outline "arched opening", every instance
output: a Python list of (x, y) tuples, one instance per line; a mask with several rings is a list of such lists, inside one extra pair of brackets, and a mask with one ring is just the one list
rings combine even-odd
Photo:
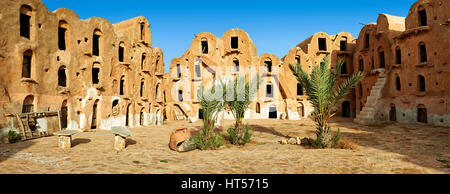
[(124, 58), (125, 44), (122, 42), (120, 42), (118, 52), (118, 58), (119, 62), (124, 62)]
[(359, 96), (362, 97), (363, 95), (363, 87), (361, 83), (359, 85)]
[(127, 107), (126, 111), (125, 126), (129, 126), (129, 118), (130, 108), (131, 104), (128, 104)]
[(198, 116), (199, 119), (204, 119), (203, 114), (203, 109), (199, 109)]
[(141, 70), (145, 68), (144, 67), (146, 63), (146, 53), (143, 53), (141, 57)]
[(238, 43), (239, 41), (238, 37), (231, 37), (231, 48), (234, 49), (238, 49)]
[(32, 14), (32, 7), (27, 5), (22, 5), (20, 9), (20, 36), (21, 36), (25, 38), (30, 39), (31, 20)]
[(235, 68), (235, 72), (239, 72), (240, 71), (239, 60), (235, 58), (234, 57), (233, 62)]
[(268, 81), (266, 87), (266, 97), (269, 97), (270, 98), (274, 96), (273, 87), (272, 82), (270, 81)]
[(381, 48), (380, 47), (378, 52), (379, 54), (379, 68), (385, 68), (386, 64), (385, 63), (385, 54), (383, 49)]
[(141, 80), (140, 89), (140, 97), (143, 97), (144, 90), (145, 86), (144, 88), (145, 84), (145, 80), (143, 79)]
[(209, 49), (208, 46), (208, 41), (206, 39), (202, 39), (201, 43), (202, 53), (203, 54), (208, 54)]
[(143, 40), (145, 39), (145, 24), (146, 23), (142, 22), (140, 24), (140, 39)]
[(183, 100), (183, 91), (182, 90), (178, 90), (178, 101), (182, 102)]
[(120, 111), (119, 108), (119, 100), (113, 100), (112, 105), (112, 115), (114, 116), (118, 116), (120, 112), (118, 111)]
[(96, 29), (95, 31), (94, 29), (93, 38), (93, 42), (92, 55), (96, 56), (100, 56), (100, 50), (101, 38), (102, 34), (100, 30)]
[(417, 82), (418, 86), (417, 84), (418, 90), (420, 92), (424, 92), (426, 91), (425, 78), (423, 75), (419, 75), (417, 78)]
[(273, 106), (269, 108), (269, 119), (275, 119), (279, 118), (277, 116), (277, 107), (275, 106)]
[(300, 118), (304, 118), (305, 116), (304, 109), (304, 105), (301, 103), (299, 103), (299, 107), (298, 105), (297, 110), (299, 114)]
[(91, 129), (97, 129), (97, 115), (98, 117), (97, 113), (98, 105), (99, 100), (96, 100), (93, 106), (92, 116)]
[(158, 100), (159, 98), (159, 94), (160, 86), (159, 82), (156, 87), (155, 94), (155, 99)]
[(61, 107), (61, 127), (62, 129), (66, 129), (68, 125), (67, 120), (68, 122), (68, 111), (67, 100), (64, 100)]
[(63, 66), (59, 68), (58, 73), (58, 86), (65, 87), (67, 86), (66, 73), (66, 68)]
[(397, 117), (396, 116), (397, 113), (395, 104), (391, 104), (390, 107), (389, 117), (390, 121), (394, 121), (393, 122), (397, 121)]
[(99, 84), (100, 67), (100, 64), (98, 63), (94, 63), (92, 69), (92, 83), (95, 84)]
[(67, 34), (68, 26), (67, 22), (63, 21), (61, 21), (59, 22), (58, 31), (58, 46), (59, 50), (66, 50), (66, 46)]
[(401, 83), (400, 78), (397, 74), (395, 80), (396, 85), (396, 89), (397, 91), (401, 91)]
[(142, 108), (142, 110), (140, 112), (140, 118), (139, 125), (142, 126), (144, 125), (144, 108)]
[(32, 61), (33, 51), (31, 50), (26, 50), (23, 55), (22, 70), (22, 78), (31, 78), (31, 73)]
[(155, 63), (155, 73), (159, 72), (158, 71), (158, 67), (160, 59), (160, 56), (158, 56)]
[(34, 112), (34, 96), (30, 95), (28, 96), (24, 99), (22, 110), (22, 113), (29, 113)]
[(427, 111), (426, 107), (422, 104), (420, 104), (417, 108), (417, 121), (421, 123), (427, 123)]
[(427, 62), (427, 52), (425, 43), (421, 42), (419, 45), (420, 58), (420, 62), (422, 63)]
[(300, 57), (301, 56), (297, 55), (296, 54), (295, 59), (296, 64), (300, 64)]
[(402, 63), (402, 59), (401, 50), (398, 46), (395, 51), (396, 60), (396, 64), (401, 64)]
[(365, 34), (364, 44), (364, 48), (366, 48), (366, 49), (370, 47), (370, 34), (368, 33)]
[(303, 86), (299, 83), (297, 83), (297, 96), (303, 96), (304, 95), (304, 91)]
[(266, 72), (272, 72), (272, 60), (269, 58), (267, 58), (264, 62), (264, 64)]
[(256, 102), (256, 113), (259, 114), (261, 113), (261, 109), (259, 101), (257, 104)]
[(418, 20), (419, 26), (427, 26), (427, 15), (426, 10), (422, 8), (423, 9), (419, 9), (418, 14)]
[(342, 104), (342, 117), (349, 118), (351, 115), (350, 106), (350, 102), (348, 101), (344, 101)]
[(347, 64), (344, 60), (344, 64), (343, 62), (341, 69), (341, 74), (344, 75), (348, 74)]
[(180, 64), (176, 64), (177, 77), (180, 78), (181, 76), (181, 68)]
[(364, 60), (361, 56), (359, 60), (359, 71), (363, 72), (364, 70)]
[(326, 38), (318, 38), (318, 43), (319, 51), (326, 51), (327, 49), (327, 45)]
[(119, 89), (119, 93), (120, 95), (124, 95), (124, 90), (125, 80), (125, 76), (121, 76)]
[(340, 41), (340, 51), (346, 51), (347, 49), (347, 40), (348, 39), (344, 38)]

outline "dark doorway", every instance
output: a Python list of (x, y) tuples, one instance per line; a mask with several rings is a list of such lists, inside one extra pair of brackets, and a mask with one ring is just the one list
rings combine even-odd
[(347, 41), (340, 41), (340, 51), (346, 51), (347, 49)]
[(62, 129), (66, 129), (67, 128), (68, 114), (67, 100), (66, 100), (62, 103), (61, 112), (61, 127)]
[(366, 34), (365, 35), (365, 43), (364, 46), (365, 44), (364, 48), (369, 48), (370, 46), (370, 34), (368, 33)]
[(22, 6), (20, 16), (20, 36), (21, 36), (25, 38), (30, 39), (30, 33), (31, 15), (31, 7), (27, 6)]
[(98, 100), (96, 100), (93, 106), (93, 110), (92, 114), (93, 112), (92, 118), (91, 129), (96, 129), (97, 127), (97, 115), (98, 117), (97, 112)]
[(427, 15), (425, 10), (423, 10), (425, 9), (421, 10), (418, 12), (419, 26), (427, 26)]
[(346, 101), (342, 103), (342, 117), (349, 118), (351, 116), (350, 111), (350, 102)]
[(390, 121), (394, 121), (393, 122), (397, 121), (397, 119), (396, 114), (397, 114), (395, 105), (393, 104), (391, 104), (390, 112), (389, 113), (389, 117)]
[(297, 96), (303, 96), (304, 95), (304, 91), (302, 85), (299, 83), (297, 83)]
[(304, 116), (304, 106), (301, 102), (300, 105), (297, 109), (299, 110), (297, 110), (298, 112), (300, 117), (303, 118)]
[(62, 67), (58, 70), (58, 86), (65, 87), (66, 87), (66, 74), (65, 69), (66, 68)]
[(380, 67), (381, 68), (385, 68), (385, 56), (384, 51), (380, 51), (382, 52), (379, 52)]
[(423, 123), (427, 123), (427, 108), (426, 110), (425, 106), (421, 105), (420, 104), (417, 110), (417, 118), (418, 122)]
[(421, 43), (419, 46), (420, 54), (420, 62), (422, 63), (427, 62), (427, 53), (425, 44)]
[(144, 114), (141, 110), (140, 115), (140, 123), (139, 123), (142, 127), (144, 123)]
[(341, 68), (341, 74), (344, 75), (348, 74), (347, 64), (348, 63), (344, 62)]
[(58, 30), (58, 44), (59, 50), (66, 50), (66, 33), (67, 29), (62, 27), (59, 27)]
[(100, 44), (100, 37), (102, 37), (98, 34), (95, 34), (99, 32), (94, 32), (93, 37), (93, 46), (92, 55), (97, 56), (99, 56), (100, 52), (99, 54), (100, 50), (99, 46)]
[(402, 63), (401, 56), (401, 51), (398, 47), (396, 50), (396, 64), (401, 64)]
[(122, 43), (120, 43), (118, 53), (119, 51), (118, 56), (118, 58), (119, 62), (123, 62), (124, 60), (124, 44)]
[(275, 119), (279, 118), (277, 116), (277, 109), (275, 105), (274, 107), (270, 107), (269, 110), (269, 119)]
[(125, 126), (129, 126), (129, 110), (131, 105), (130, 104), (127, 106), (126, 115), (126, 121)]
[(267, 60), (269, 61), (264, 61), (265, 67), (267, 71), (268, 72), (272, 72), (272, 61), (271, 61)]
[(23, 58), (22, 73), (22, 77), (25, 78), (31, 78), (31, 70), (32, 56), (33, 54), (31, 50), (28, 50), (24, 53)]
[(421, 92), (425, 92), (426, 90), (425, 80), (424, 76), (420, 75), (419, 74), (417, 81), (418, 79), (417, 83), (418, 81), (418, 91)]
[(93, 84), (98, 84), (99, 82), (99, 76), (100, 68), (96, 67), (93, 67), (92, 70), (92, 80)]

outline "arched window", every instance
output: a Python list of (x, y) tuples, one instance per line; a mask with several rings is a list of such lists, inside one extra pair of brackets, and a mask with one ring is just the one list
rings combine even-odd
[(268, 81), (266, 87), (266, 97), (273, 97), (274, 95), (272, 82)]
[(120, 42), (118, 52), (118, 58), (119, 62), (124, 62), (124, 56), (125, 44), (122, 42)]
[(272, 60), (269, 58), (267, 58), (264, 62), (264, 64), (266, 72), (272, 72)]
[(385, 63), (385, 54), (383, 48), (380, 47), (378, 50), (379, 58), (379, 68), (385, 68), (386, 64)]
[(99, 68), (101, 68), (99, 63), (94, 63), (94, 64), (92, 68), (92, 83), (94, 84), (98, 84), (100, 80), (99, 81), (100, 71), (101, 69)]
[(419, 75), (417, 79), (417, 83), (419, 85), (417, 85), (419, 93), (420, 92), (425, 92), (426, 90), (426, 86), (425, 77), (423, 75)]
[(299, 103), (299, 107), (297, 107), (297, 112), (298, 110), (299, 115), (301, 118), (305, 117), (304, 112), (304, 107), (303, 103)]
[(61, 21), (59, 22), (58, 33), (58, 46), (59, 50), (66, 50), (66, 45), (68, 25), (67, 22), (63, 21)]
[(66, 68), (63, 66), (59, 68), (58, 73), (58, 86), (65, 87), (67, 86), (66, 79)]
[(327, 49), (327, 45), (326, 38), (318, 38), (318, 43), (319, 51), (326, 51)]
[(401, 83), (400, 78), (397, 74), (395, 80), (396, 85), (396, 89), (397, 91), (401, 91)]
[(396, 60), (396, 64), (401, 64), (402, 63), (402, 59), (401, 50), (398, 46), (395, 51)]
[(140, 24), (140, 39), (143, 40), (145, 39), (145, 23), (143, 22), (141, 23)]
[(359, 60), (359, 71), (363, 72), (364, 70), (364, 60), (361, 56)]
[(155, 99), (158, 100), (159, 96), (160, 84), (158, 83), (156, 87), (155, 94)]
[(260, 103), (258, 103), (260, 102), (256, 103), (256, 113), (259, 113), (257, 114), (261, 113)]
[(30, 39), (30, 35), (32, 11), (32, 7), (27, 5), (22, 5), (20, 9), (20, 36), (21, 36), (25, 38)]
[(296, 64), (300, 64), (301, 60), (300, 62), (300, 57), (301, 56), (297, 55), (296, 54), (295, 59)]
[(176, 64), (177, 76), (179, 79), (181, 76), (181, 68), (180, 64)]
[(158, 56), (155, 63), (155, 73), (159, 72), (158, 71), (158, 67), (160, 58), (160, 56)]
[(427, 62), (427, 52), (425, 43), (421, 42), (420, 44), (419, 42), (420, 62), (422, 63)]
[(340, 42), (340, 51), (346, 51), (347, 49), (347, 39), (348, 38), (344, 37), (343, 38)]
[(369, 48), (370, 46), (370, 34), (368, 33), (366, 33), (365, 36), (364, 42), (365, 40), (364, 44), (364, 48)]
[(101, 38), (102, 34), (100, 30), (96, 29), (95, 31), (94, 29), (93, 38), (93, 44), (92, 55), (96, 56), (100, 56), (100, 52)]
[(348, 63), (344, 62), (341, 68), (341, 74), (346, 75), (344, 74), (348, 74), (347, 64)]
[(140, 97), (143, 97), (145, 82), (145, 80), (143, 79), (141, 80), (140, 89)]
[(178, 92), (178, 99), (181, 103), (183, 100), (183, 92), (184, 91), (180, 90)]
[(29, 50), (26, 50), (23, 55), (22, 70), (22, 78), (31, 78), (31, 73), (32, 61), (33, 51)]
[(146, 63), (146, 53), (143, 53), (141, 57), (141, 69), (144, 69), (144, 67)]
[(301, 84), (299, 83), (297, 83), (297, 96), (303, 96), (304, 94), (303, 88)]
[(389, 117), (390, 121), (395, 121), (393, 122), (397, 121), (396, 113), (397, 115), (397, 113), (395, 104), (392, 104), (390, 105), (391, 109), (390, 107)]
[(239, 72), (240, 68), (239, 64), (239, 60), (235, 58), (233, 59), (233, 63), (235, 67), (235, 71), (238, 72)]
[(238, 49), (238, 45), (239, 39), (238, 37), (231, 37), (231, 48), (234, 49)]
[(419, 9), (418, 14), (418, 20), (419, 26), (427, 26), (427, 15), (426, 10), (422, 8), (423, 9)]
[(202, 53), (203, 54), (208, 54), (209, 49), (208, 47), (208, 43), (207, 39), (202, 39), (201, 43)]
[(120, 95), (124, 95), (124, 90), (125, 80), (125, 76), (122, 76), (120, 80), (120, 86), (119, 91), (120, 89), (119, 93)]
[(34, 112), (34, 96), (30, 95), (28, 96), (24, 99), (23, 105), (22, 112), (23, 113), (27, 113)]

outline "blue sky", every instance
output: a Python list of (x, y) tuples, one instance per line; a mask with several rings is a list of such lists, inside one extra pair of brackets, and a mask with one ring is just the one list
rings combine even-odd
[(376, 21), (380, 12), (392, 15), (406, 17), (410, 7), (416, 0), (378, 0), (374, 1), (364, 0), (331, 0), (309, 1), (299, 0), (294, 1), (282, 0), (269, 1), (263, 0), (254, 1), (246, 0), (232, 0), (216, 1), (206, 0), (188, 1), (160, 0), (156, 1), (148, 0), (66, 0), (42, 0), (49, 10), (53, 11), (59, 8), (68, 8), (77, 13), (81, 19), (87, 19), (94, 16), (105, 18), (112, 23), (117, 23), (138, 16), (145, 16), (150, 22), (154, 47), (163, 48), (166, 73), (173, 58), (181, 56), (190, 46), (195, 35), (201, 32), (211, 32), (220, 38), (226, 31), (232, 28), (240, 28), (247, 32), (257, 47), (258, 55), (265, 53), (272, 53), (281, 58), (293, 47), (316, 32), (325, 32), (329, 34), (334, 34), (345, 31), (350, 33), (357, 37), (362, 27), (361, 23), (367, 24)]

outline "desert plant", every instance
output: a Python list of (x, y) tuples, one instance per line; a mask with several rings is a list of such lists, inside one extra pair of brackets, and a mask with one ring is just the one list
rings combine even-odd
[(242, 121), (244, 117), (245, 113), (248, 109), (250, 104), (252, 103), (252, 99), (255, 97), (261, 83), (259, 80), (259, 76), (255, 76), (255, 78), (249, 82), (246, 82), (245, 76), (238, 76), (235, 81), (231, 80), (226, 84), (223, 85), (225, 104), (225, 106), (229, 108), (235, 120), (234, 127), (230, 128), (228, 131), (229, 138), (232, 144), (237, 145), (244, 145), (249, 142), (252, 135), (251, 129), (248, 125), (244, 125)]
[(222, 89), (222, 86), (215, 87), (215, 85), (206, 92), (204, 87), (202, 85), (199, 96), (201, 109), (203, 110), (203, 128), (197, 136), (193, 137), (193, 140), (198, 148), (202, 150), (215, 149), (223, 145), (223, 138), (214, 131), (219, 112), (223, 110), (224, 105), (223, 100), (221, 100), (222, 95), (218, 98), (214, 96), (217, 88), (220, 90)]
[(8, 142), (10, 143), (14, 143), (18, 142), (21, 138), (20, 134), (13, 130), (10, 130), (8, 133)]
[(296, 64), (295, 66), (291, 64), (289, 66), (297, 80), (303, 87), (308, 98), (314, 108), (314, 110), (311, 115), (317, 125), (316, 136), (316, 140), (314, 141), (314, 145), (319, 148), (329, 148), (338, 143), (340, 137), (340, 133), (336, 134), (333, 134), (328, 123), (329, 119), (333, 117), (336, 113), (337, 104), (342, 101), (352, 88), (365, 77), (365, 72), (357, 72), (356, 74), (352, 75), (337, 85), (336, 81), (339, 73), (344, 62), (344, 58), (336, 65), (334, 70), (330, 70), (330, 60), (328, 54), (319, 65), (314, 67), (310, 75), (309, 75), (301, 68), (301, 64)]

